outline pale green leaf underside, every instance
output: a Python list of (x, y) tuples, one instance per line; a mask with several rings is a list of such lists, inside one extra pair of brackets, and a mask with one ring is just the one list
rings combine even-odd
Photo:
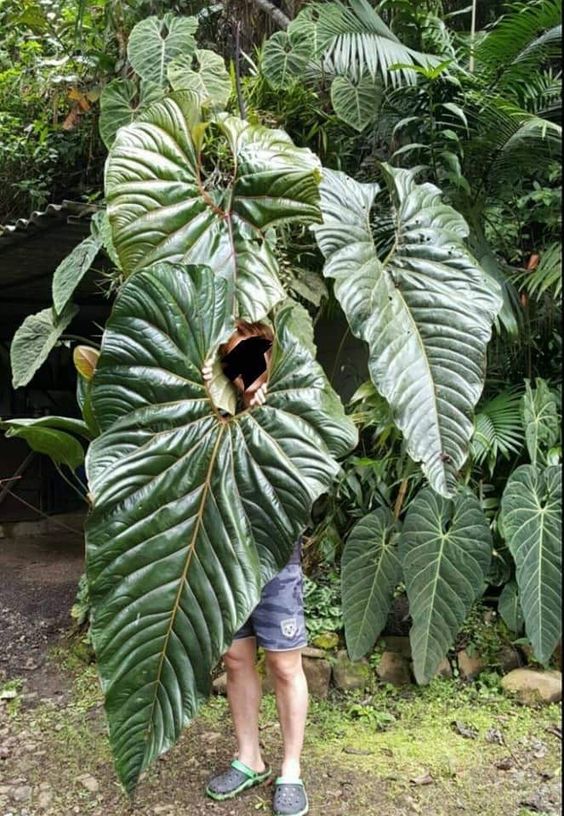
[(6, 437), (16, 437), (24, 439), (33, 451), (49, 456), (58, 465), (65, 465), (74, 470), (84, 461), (84, 448), (75, 435), (89, 439), (91, 434), (84, 422), (71, 418), (51, 416), (46, 416), (35, 419), (19, 419), (0, 421), (0, 428), (6, 431)]
[(65, 308), (71, 299), (78, 285), (91, 266), (102, 246), (102, 240), (90, 235), (74, 248), (63, 260), (56, 269), (53, 275), (52, 285), (53, 303), (54, 309), (57, 314), (62, 314)]
[(473, 603), (484, 591), (491, 558), (492, 540), (489, 526), (477, 498), (468, 491), (458, 495), (452, 501), (439, 496), (431, 488), (426, 488), (417, 495), (409, 509), (404, 524), (400, 545), (400, 557), (402, 561), (411, 616), (413, 620), (410, 637), (416, 679), (420, 683), (429, 682), (451, 646)]
[(106, 329), (90, 397), (103, 434), (93, 442), (87, 458), (87, 472), (94, 505), (87, 526), (87, 571), (94, 608), (92, 635), (105, 694), (113, 752), (120, 777), (128, 789), (133, 788), (142, 769), (174, 743), (207, 694), (211, 670), (257, 602), (263, 586), (286, 562), (297, 538), (308, 523), (313, 501), (328, 488), (339, 469), (334, 457), (344, 455), (356, 444), (357, 434), (308, 347), (301, 340), (301, 312), (296, 324), (293, 305), (281, 307), (273, 322), (276, 335), (266, 404), (229, 418), (219, 416), (202, 379), (201, 368), (234, 328), (227, 285), (208, 269), (163, 264), (132, 276), (122, 289)]
[(502, 525), (507, 544), (516, 563), (516, 576), (527, 635), (533, 647), (535, 655), (541, 662), (548, 662), (561, 636), (561, 516), (562, 512), (561, 471), (559, 467), (553, 466), (542, 471), (531, 465), (525, 465), (518, 468), (510, 476), (502, 498)]
[(388, 509), (380, 508), (361, 519), (353, 528), (348, 538), (343, 552), (341, 579), (345, 632), (347, 647), (352, 660), (360, 659), (372, 649), (386, 622), (396, 587), (401, 579), (402, 569), (398, 554), (399, 526)]
[(58, 319), (50, 307), (27, 317), (14, 335), (10, 349), (13, 387), (17, 388), (28, 384), (38, 370), (43, 364), (60, 337), (79, 310), (75, 306), (68, 304)]
[(383, 261), (379, 259), (370, 226), (370, 211), (378, 187), (360, 184), (340, 172), (325, 171), (321, 188), (323, 225), (313, 229), (326, 261), (324, 275), (335, 280), (335, 293), (345, 313), (353, 334), (369, 344), (369, 372), (375, 385), (391, 406), (395, 422), (404, 434), (410, 456), (421, 464), (433, 488), (444, 496), (450, 495), (456, 487), (456, 475), (466, 459), (473, 428), (472, 414), (483, 387), (486, 348), (500, 299), (463, 244), (468, 228), (460, 215), (441, 201), (440, 191), (431, 184), (416, 185), (413, 172), (382, 166), (392, 202), (396, 230), (394, 247)]
[(278, 263), (267, 235), (269, 227), (296, 220), (309, 222), (319, 220), (319, 161), (309, 150), (296, 148), (285, 133), (249, 124), (233, 117), (219, 116), (218, 125), (238, 170), (231, 186), (215, 190), (204, 189), (204, 178), (194, 134), (202, 132), (196, 109), (185, 114), (179, 103), (170, 98), (151, 107), (142, 121), (120, 130), (109, 156), (106, 173), (106, 193), (114, 243), (125, 273), (129, 274), (159, 261), (206, 264), (218, 275), (235, 284), (240, 317), (253, 321), (261, 319), (286, 296), (278, 275)]
[(168, 13), (162, 18), (153, 16), (139, 22), (133, 29), (130, 35), (127, 48), (129, 62), (135, 71), (142, 79), (153, 82), (162, 87), (166, 86), (167, 76), (167, 67), (172, 60), (182, 54), (187, 55), (193, 55), (196, 47), (194, 36), (198, 26), (196, 18), (192, 17), (181, 17)]

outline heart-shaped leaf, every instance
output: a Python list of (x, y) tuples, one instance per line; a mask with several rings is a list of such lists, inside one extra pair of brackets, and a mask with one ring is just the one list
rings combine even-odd
[(411, 616), (413, 620), (410, 636), (415, 674), (418, 683), (429, 682), (452, 644), (473, 603), (484, 592), (492, 551), (492, 538), (488, 523), (476, 497), (468, 491), (456, 496), (454, 500), (446, 500), (428, 487), (417, 495), (406, 514), (400, 545), (400, 556), (402, 561)]
[(382, 85), (366, 73), (357, 81), (346, 76), (340, 76), (335, 78), (331, 86), (331, 99), (335, 112), (338, 117), (361, 133), (370, 122), (374, 120), (377, 115), (382, 99)]
[(270, 84), (277, 89), (285, 89), (298, 77), (302, 77), (312, 55), (309, 43), (300, 41), (292, 43), (287, 32), (276, 32), (266, 43), (263, 49), (261, 66), (264, 75)]
[(433, 488), (443, 495), (451, 495), (456, 485), (456, 474), (465, 461), (473, 430), (472, 413), (483, 388), (486, 346), (491, 336), (492, 323), (502, 302), (462, 242), (468, 231), (463, 218), (441, 200), (441, 192), (431, 184), (416, 185), (413, 172), (382, 166), (392, 202), (393, 222), (396, 226), (386, 258), (380, 260), (372, 233), (370, 217), (377, 186), (360, 184), (341, 172), (325, 171), (321, 187), (323, 225), (314, 229), (319, 245), (327, 261), (323, 274), (335, 280), (335, 293), (345, 313), (353, 334), (365, 340), (370, 348), (369, 370), (374, 384), (390, 404), (396, 423), (404, 434), (409, 455), (421, 464)]
[(532, 645), (536, 657), (543, 663), (548, 662), (561, 636), (561, 527), (562, 505), (561, 467), (552, 466), (542, 471), (531, 465), (525, 465), (516, 469), (510, 476), (502, 497), (502, 529), (516, 566), (516, 576), (527, 635)]
[(99, 124), (100, 134), (105, 145), (109, 150), (119, 128), (132, 123), (152, 104), (162, 99), (164, 95), (164, 91), (160, 84), (142, 80), (138, 82), (119, 78), (113, 80), (104, 87), (100, 99), (100, 117)]
[(126, 788), (132, 789), (142, 769), (173, 744), (208, 693), (211, 670), (259, 599), (262, 587), (287, 562), (295, 542), (309, 521), (313, 501), (328, 489), (339, 468), (334, 457), (346, 454), (357, 442), (357, 432), (312, 354), (303, 309), (289, 304), (276, 313), (267, 403), (230, 417), (222, 415), (211, 400), (200, 370), (234, 329), (228, 286), (208, 269), (161, 264), (132, 276), (121, 289), (103, 337), (102, 350), (92, 385), (92, 402), (102, 433), (90, 448), (86, 463), (93, 508), (87, 524), (87, 572), (94, 609), (92, 635), (104, 691), (112, 746), (118, 772)]
[(351, 660), (359, 659), (372, 649), (386, 622), (396, 587), (401, 579), (402, 569), (398, 554), (399, 526), (388, 508), (380, 508), (361, 519), (353, 528), (347, 540), (342, 557), (342, 596), (346, 641)]
[(533, 465), (546, 464), (546, 455), (549, 449), (556, 445), (560, 438), (559, 402), (556, 396), (543, 379), (537, 377), (535, 389), (531, 388), (530, 381), (525, 381), (526, 390), (522, 400), (522, 408), (527, 448)]
[[(223, 110), (228, 103), (232, 90), (231, 78), (226, 68), (224, 58), (212, 51), (206, 50), (196, 50), (194, 58), (188, 56), (182, 55), (171, 62), (168, 67), (168, 78), (171, 86), (175, 91), (186, 90), (196, 94), (201, 105), (210, 107), (217, 110)], [(198, 70), (194, 70), (192, 65), (195, 58), (198, 65)]]
[(121, 129), (111, 150), (106, 169), (106, 194), (115, 247), (126, 275), (159, 261), (206, 264), (236, 287), (239, 317), (255, 321), (262, 318), (286, 296), (278, 276), (278, 265), (268, 232), (270, 227), (293, 221), (319, 221), (319, 161), (309, 150), (296, 148), (285, 133), (250, 124), (234, 117), (220, 116), (217, 126), (225, 142), (234, 178), (216, 187), (205, 173), (200, 153), (203, 124), (195, 107), (184, 111), (180, 102), (170, 98), (151, 107), (143, 121)]
[(43, 364), (65, 330), (78, 312), (78, 308), (69, 303), (58, 318), (51, 308), (45, 309), (33, 315), (29, 315), (15, 333), (10, 349), (10, 355), (12, 371), (13, 387), (17, 388), (28, 384), (38, 370)]
[(198, 24), (196, 17), (181, 17), (167, 12), (162, 18), (151, 16), (140, 22), (134, 27), (129, 37), (127, 53), (130, 64), (137, 74), (144, 80), (153, 82), (162, 87), (167, 85), (167, 68), (171, 61), (182, 54), (192, 56), (197, 48), (194, 35), (197, 30)]

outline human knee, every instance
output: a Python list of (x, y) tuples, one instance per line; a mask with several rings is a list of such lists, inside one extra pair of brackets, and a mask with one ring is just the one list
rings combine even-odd
[(277, 682), (288, 683), (292, 682), (303, 673), (301, 650), (293, 652), (268, 652), (267, 657), (268, 667), (271, 674)]
[(245, 648), (241, 648), (240, 644), (236, 643), (224, 654), (223, 661), (226, 669), (229, 674), (247, 672), (253, 669), (254, 665), (254, 657), (250, 650)]

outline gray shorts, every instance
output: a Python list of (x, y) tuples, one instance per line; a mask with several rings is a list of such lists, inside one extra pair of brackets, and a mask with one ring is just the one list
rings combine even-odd
[(268, 651), (286, 651), (305, 647), (307, 643), (303, 601), (303, 576), (301, 564), (301, 542), (299, 542), (288, 564), (264, 587), (260, 601), (245, 624), (234, 636), (234, 640), (255, 637), (258, 646)]

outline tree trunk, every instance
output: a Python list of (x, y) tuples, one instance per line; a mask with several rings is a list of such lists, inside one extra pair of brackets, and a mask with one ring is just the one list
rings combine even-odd
[(286, 29), (291, 21), (289, 17), (272, 3), (271, 0), (252, 0), (255, 6), (256, 6), (268, 15), (277, 26), (282, 29)]

